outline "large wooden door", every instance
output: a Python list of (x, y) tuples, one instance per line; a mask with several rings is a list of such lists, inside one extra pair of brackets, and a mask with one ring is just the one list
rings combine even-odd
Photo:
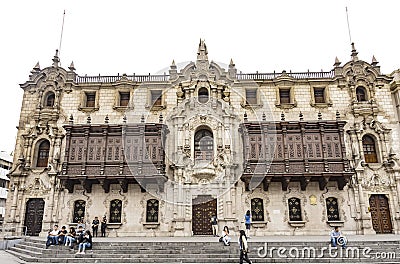
[(42, 225), (44, 210), (45, 203), (43, 199), (34, 198), (36, 199), (29, 199), (26, 205), (25, 220), (24, 225), (26, 226), (27, 230), (27, 235), (32, 236), (38, 236), (42, 229)]
[(211, 196), (200, 196), (193, 200), (192, 209), (192, 230), (194, 235), (213, 235), (212, 231), (211, 218), (213, 215), (217, 216), (217, 200), (212, 198)]
[(377, 234), (392, 233), (392, 226), (390, 213), (388, 201), (387, 197), (384, 195), (378, 194), (376, 195), (371, 195), (369, 201), (373, 227)]

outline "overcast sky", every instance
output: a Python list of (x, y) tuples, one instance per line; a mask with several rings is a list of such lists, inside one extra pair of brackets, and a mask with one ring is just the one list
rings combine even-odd
[(348, 6), (352, 40), (355, 44), (361, 59), (371, 63), (372, 54), (376, 56), (383, 73), (389, 74), (400, 67), (399, 38), (399, 20), (400, 0), (362, 1), (339, 0), (333, 1), (303, 1), (299, 0), (273, 1), (225, 1), (219, 0), (187, 1), (73, 1), (31, 1), (0, 1), (0, 31), (1, 35), (0, 64), (1, 83), (0, 109), (2, 125), (0, 131), (0, 150), (13, 151), (22, 98), (22, 90), (18, 85), (28, 80), (29, 73), (38, 60), (42, 69), (51, 65), (55, 51), (59, 46), (63, 10), (66, 10), (63, 39), (60, 54), (62, 66), (67, 68), (73, 60), (79, 75), (114, 75), (118, 73), (137, 74), (155, 73), (170, 65), (173, 58), (177, 62), (196, 60), (197, 46), (200, 38), (205, 39), (208, 48), (210, 61), (228, 63), (232, 57), (239, 71), (247, 72), (299, 71), (309, 71), (331, 70), (336, 55), (343, 64), (349, 60), (351, 48), (347, 27), (345, 7)]

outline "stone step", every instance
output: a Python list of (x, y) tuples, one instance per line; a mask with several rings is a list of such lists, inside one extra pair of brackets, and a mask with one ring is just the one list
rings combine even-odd
[[(71, 250), (67, 247), (63, 246), (52, 246), (48, 249), (45, 249), (45, 241), (42, 239), (35, 239), (29, 238), (7, 251), (27, 262), (54, 263), (219, 263), (237, 263), (239, 259), (238, 243), (234, 243), (229, 247), (225, 247), (222, 243), (214, 242), (124, 242), (107, 241), (95, 242), (93, 250), (87, 250), (85, 255), (75, 254), (76, 250)], [(353, 247), (357, 246), (361, 248), (368, 247), (371, 249), (370, 255), (372, 258), (368, 258), (362, 255), (358, 258), (353, 258), (339, 257), (333, 258), (328, 251), (324, 251), (321, 257), (321, 248), (330, 245), (326, 242), (312, 242), (310, 241), (301, 243), (279, 242), (268, 242), (267, 244), (269, 249), (276, 248), (272, 255), (264, 258), (257, 255), (257, 249), (266, 244), (261, 242), (253, 242), (249, 241), (249, 246), (251, 250), (249, 255), (254, 263), (299, 263), (299, 258), (290, 257), (284, 258), (279, 257), (277, 249), (284, 246), (288, 250), (292, 248), (297, 248), (301, 253), (302, 247), (314, 247), (316, 250), (314, 258), (302, 258), (301, 263), (376, 263), (376, 259), (373, 258), (376, 252), (384, 252), (388, 253), (400, 251), (400, 245), (399, 241), (359, 241), (349, 245)], [(399, 263), (400, 255), (398, 252), (398, 256), (397, 262), (393, 262), (393, 259), (382, 259), (381, 262), (388, 263)], [(337, 251), (340, 255), (341, 248)]]
[[(183, 247), (188, 248), (197, 248), (214, 249), (217, 244), (223, 245), (218, 242), (200, 243), (183, 242), (171, 243), (167, 242), (147, 243), (139, 243), (131, 242), (121, 243), (107, 242), (93, 241), (99, 247), (110, 248), (108, 247), (123, 248), (150, 248), (154, 249), (161, 248), (179, 248)], [(306, 242), (302, 243), (290, 242), (255, 242), (249, 241), (249, 243), (255, 246), (262, 246), (266, 244), (270, 246), (302, 246), (309, 246), (320, 247), (324, 246), (329, 245), (329, 241), (323, 242)], [(400, 242), (393, 241), (381, 242), (351, 242), (350, 240), (349, 244), (360, 247), (367, 245), (371, 247), (374, 246), (378, 247), (387, 246), (400, 246)], [(41, 247), (45, 248), (45, 241), (28, 240), (24, 242), (26, 243), (35, 246)], [(237, 244), (237, 241), (232, 241), (231, 244)]]
[[(173, 254), (169, 255), (161, 254), (125, 254), (115, 255), (104, 253), (106, 254), (98, 254), (88, 250), (85, 255), (77, 255), (72, 253), (66, 254), (45, 254), (41, 256), (40, 254), (35, 256), (39, 262), (46, 262), (47, 259), (56, 259), (60, 261), (63, 260), (79, 258), (89, 261), (85, 259), (94, 259), (98, 260), (101, 259), (108, 260), (112, 258), (116, 261), (129, 259), (145, 259), (150, 262), (156, 262), (157, 264), (157, 259), (162, 259), (169, 262), (173, 261), (177, 259), (177, 256), (181, 260), (185, 262), (196, 262), (199, 257), (205, 259), (214, 260), (214, 262), (218, 262), (222, 259), (235, 259), (238, 257), (238, 253), (221, 255), (222, 254)], [(255, 260), (263, 259), (265, 261), (272, 259), (282, 259), (274, 254), (274, 258), (260, 258), (254, 253), (249, 254)], [(32, 256), (31, 252), (16, 250), (14, 253)], [(333, 258), (327, 253), (325, 253), (323, 260), (332, 259), (339, 259), (346, 260), (346, 258)], [(367, 261), (369, 260), (361, 256), (361, 258), (354, 259), (358, 262), (362, 260)], [(287, 261), (293, 262), (292, 261), (299, 258), (291, 258), (289, 257)], [(319, 257), (313, 258), (320, 260), (323, 258), (317, 254), (315, 255)], [(139, 260), (134, 262), (140, 262)], [(351, 252), (349, 255), (352, 256)], [(345, 254), (343, 250), (343, 255)]]

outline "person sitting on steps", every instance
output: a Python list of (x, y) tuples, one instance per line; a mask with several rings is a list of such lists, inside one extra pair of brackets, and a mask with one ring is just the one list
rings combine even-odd
[(225, 246), (230, 246), (231, 237), (229, 237), (229, 228), (226, 226), (224, 226), (222, 234), (222, 243), (223, 241)]
[(75, 254), (85, 254), (85, 249), (87, 248), (91, 249), (92, 247), (92, 236), (89, 230), (85, 231), (82, 241), (79, 244), (78, 248), (78, 252)]
[[(346, 248), (346, 239), (343, 237), (341, 231), (340, 233), (339, 227), (335, 227), (334, 230), (332, 230), (330, 235), (331, 239), (332, 246), (336, 248), (337, 246), (337, 244), (341, 244), (342, 248)], [(338, 242), (341, 237), (341, 243)]]
[(58, 226), (59, 225), (55, 224), (53, 230), (49, 231), (48, 234), (46, 244), (46, 249), (51, 245), (58, 245), (58, 238), (59, 238), (58, 234), (59, 234)]
[(76, 240), (76, 232), (74, 227), (70, 227), (70, 230), (66, 237), (66, 239), (65, 246), (69, 246), (72, 249), (73, 248), (73, 244)]
[(62, 227), (58, 234), (58, 238), (59, 244), (63, 245), (64, 243), (65, 245), (66, 240), (66, 236), (68, 232), (66, 229), (66, 226), (62, 226)]

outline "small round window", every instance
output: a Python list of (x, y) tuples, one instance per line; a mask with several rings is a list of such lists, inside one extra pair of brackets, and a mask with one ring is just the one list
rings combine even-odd
[(204, 103), (208, 102), (209, 98), (209, 96), (208, 89), (207, 89), (203, 87), (198, 90), (198, 100), (200, 103)]

